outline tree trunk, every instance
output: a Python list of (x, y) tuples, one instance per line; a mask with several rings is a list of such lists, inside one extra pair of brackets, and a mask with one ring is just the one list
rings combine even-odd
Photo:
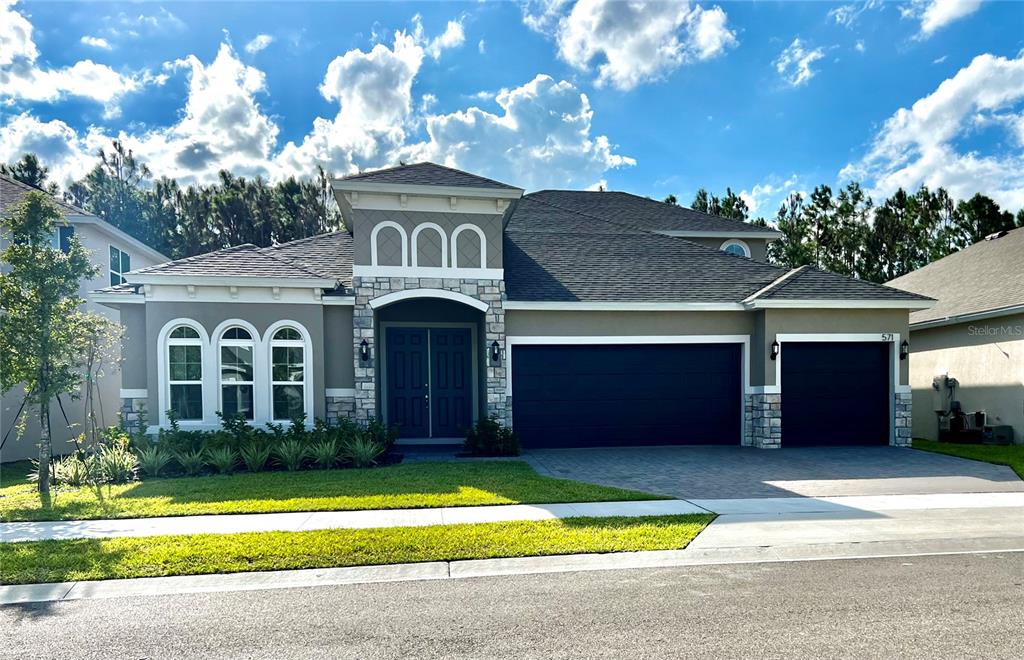
[(52, 457), (51, 452), (51, 444), (49, 412), (49, 401), (40, 402), (40, 428), (38, 486), (39, 492), (43, 494), (49, 494), (50, 465)]

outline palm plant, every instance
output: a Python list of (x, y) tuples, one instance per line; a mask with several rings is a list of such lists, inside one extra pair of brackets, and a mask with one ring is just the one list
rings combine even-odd
[(160, 473), (171, 461), (173, 457), (170, 453), (159, 446), (142, 447), (137, 452), (139, 466), (142, 472), (148, 476), (159, 477)]
[(309, 449), (309, 455), (317, 466), (321, 469), (330, 469), (337, 463), (339, 450), (338, 442), (335, 440), (328, 440), (326, 439), (312, 444)]
[(176, 453), (175, 458), (186, 474), (190, 476), (196, 476), (202, 471), (206, 463), (206, 452), (200, 448), (195, 450), (183, 451)]
[(259, 472), (264, 470), (271, 454), (271, 449), (268, 445), (253, 442), (242, 447), (239, 452), (248, 472)]
[(234, 470), (239, 455), (230, 446), (223, 446), (208, 451), (208, 461), (213, 468), (220, 474), (231, 474)]
[(377, 460), (385, 451), (384, 445), (370, 437), (364, 435), (360, 435), (349, 441), (345, 446), (342, 454), (347, 461), (351, 463), (353, 467), (360, 468), (371, 467), (376, 464)]
[(283, 441), (275, 448), (274, 453), (281, 464), (289, 471), (295, 471), (301, 469), (305, 460), (308, 456), (308, 451), (301, 441), (294, 439), (288, 439)]

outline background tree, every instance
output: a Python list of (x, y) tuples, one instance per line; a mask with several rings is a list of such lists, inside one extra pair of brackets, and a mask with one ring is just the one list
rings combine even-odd
[(27, 405), (37, 407), (40, 425), (38, 490), (48, 494), (52, 451), (49, 413), (52, 399), (67, 392), (75, 399), (82, 383), (82, 371), (92, 338), (110, 321), (97, 315), (81, 311), (82, 300), (79, 296), (80, 279), (96, 277), (96, 269), (89, 263), (89, 255), (77, 238), (72, 238), (67, 254), (52, 245), (52, 237), (56, 224), (64, 222), (61, 212), (48, 194), (31, 191), (0, 223), (11, 242), (0, 254), (0, 261), (7, 272), (0, 273), (0, 306), (5, 312), (0, 318), (0, 389), (6, 392), (18, 386), (25, 387)]
[(964, 223), (969, 232), (969, 244), (975, 243), (996, 232), (1013, 229), (1015, 225), (1013, 214), (1007, 211), (1003, 211), (995, 201), (981, 193), (977, 193), (968, 200), (959, 202), (958, 209), (963, 217)]
[(49, 168), (42, 165), (35, 154), (25, 153), (17, 162), (10, 164), (0, 164), (0, 173), (11, 177), (23, 183), (40, 189), (52, 194), (56, 194), (58, 190), (57, 184), (48, 180)]
[(812, 264), (814, 260), (814, 248), (808, 214), (804, 210), (804, 201), (801, 193), (790, 194), (780, 207), (776, 217), (776, 229), (783, 235), (777, 240), (769, 243), (768, 252), (769, 259), (774, 263), (791, 268)]

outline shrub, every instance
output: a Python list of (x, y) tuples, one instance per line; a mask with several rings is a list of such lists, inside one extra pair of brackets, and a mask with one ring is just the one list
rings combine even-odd
[(494, 415), (477, 421), (472, 428), (467, 430), (464, 445), (464, 450), (471, 455), (482, 456), (518, 456), (521, 452), (518, 436), (509, 428), (502, 426)]
[(265, 444), (253, 441), (241, 448), (239, 452), (242, 460), (249, 472), (259, 472), (265, 469), (271, 454), (271, 448)]
[(365, 434), (354, 438), (347, 443), (344, 448), (343, 453), (344, 458), (356, 468), (363, 468), (370, 467), (376, 464), (377, 458), (386, 451), (385, 447), (369, 434)]
[(171, 461), (172, 457), (169, 451), (160, 446), (151, 446), (138, 449), (137, 453), (140, 469), (146, 476), (159, 477), (162, 470), (164, 470)]
[(202, 471), (206, 463), (206, 452), (202, 449), (180, 451), (175, 453), (175, 458), (178, 463), (186, 474), (190, 476), (196, 476)]
[(325, 439), (314, 443), (309, 448), (309, 455), (317, 466), (321, 469), (329, 469), (335, 465), (338, 461), (339, 447), (338, 442), (333, 439)]
[(237, 452), (229, 446), (223, 446), (218, 448), (207, 450), (208, 463), (220, 474), (230, 474), (234, 471), (238, 456)]
[(91, 481), (90, 469), (85, 460), (75, 455), (71, 455), (66, 457), (55, 460), (53, 464), (53, 482), (60, 485), (66, 485), (74, 487), (81, 487)]
[(139, 466), (139, 459), (128, 445), (128, 440), (125, 436), (125, 442), (102, 447), (97, 455), (99, 472), (103, 481), (109, 483), (124, 483), (136, 479)]
[(287, 471), (295, 471), (301, 469), (308, 455), (307, 449), (301, 441), (295, 438), (291, 438), (283, 441), (275, 448), (274, 452), (279, 462)]
[(381, 446), (386, 451), (391, 449), (398, 435), (398, 430), (397, 426), (388, 426), (383, 422), (372, 417), (367, 424), (365, 431), (371, 439)]

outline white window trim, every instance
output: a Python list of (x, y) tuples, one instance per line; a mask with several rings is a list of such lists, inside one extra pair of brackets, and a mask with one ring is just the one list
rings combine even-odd
[(485, 234), (479, 226), (469, 223), (465, 223), (456, 227), (452, 233), (451, 240), (452, 268), (459, 268), (457, 242), (459, 235), (464, 231), (472, 231), (478, 235), (480, 242), (480, 269), (487, 269), (487, 243)]
[(125, 274), (131, 270), (120, 272), (116, 272), (110, 268), (110, 262), (109, 258), (111, 249), (117, 250), (119, 254), (118, 265), (120, 268), (122, 265), (122, 255), (127, 255), (130, 261), (131, 256), (128, 252), (113, 244), (108, 244), (107, 259), (107, 264), (108, 276), (107, 280), (110, 284), (110, 276), (117, 274), (121, 281), (119, 284), (127, 282)]
[(409, 237), (405, 230), (399, 223), (390, 220), (379, 222), (372, 230), (370, 236), (371, 264), (378, 267), (378, 252), (377, 237), (381, 230), (385, 228), (394, 228), (400, 233), (402, 241), (401, 254), (402, 267), (407, 267), (409, 264)]
[(158, 393), (159, 418), (161, 427), (169, 427), (167, 411), (170, 406), (169, 346), (175, 343), (194, 343), (198, 340), (170, 340), (169, 336), (172, 330), (180, 326), (190, 327), (199, 334), (200, 340), (203, 379), (200, 383), (202, 388), (203, 418), (196, 420), (178, 420), (182, 427), (204, 426), (216, 419), (214, 411), (216, 407), (215, 393), (207, 386), (206, 381), (213, 368), (209, 346), (209, 336), (204, 327), (193, 319), (177, 318), (165, 323), (158, 335), (157, 369), (159, 382)]
[(506, 395), (512, 398), (513, 374), (513, 347), (523, 345), (629, 345), (652, 344), (708, 344), (735, 343), (741, 345), (741, 390), (739, 415), (741, 420), (741, 433), (735, 445), (740, 446), (747, 434), (744, 395), (752, 392), (750, 385), (750, 335), (652, 335), (634, 336), (625, 335), (621, 336), (507, 336), (505, 340), (505, 355), (502, 362), (506, 370)]
[(737, 246), (741, 248), (746, 258), (751, 258), (751, 251), (749, 246), (745, 241), (738, 239), (730, 239), (723, 242), (720, 247), (720, 250), (725, 251), (728, 247)]
[(441, 226), (432, 222), (425, 222), (416, 226), (412, 234), (412, 267), (418, 267), (418, 242), (420, 234), (425, 230), (431, 230), (436, 231), (440, 239), (441, 253), (441, 262), (440, 267), (444, 268), (448, 266), (448, 236)]
[[(275, 423), (287, 423), (292, 420), (283, 420), (273, 419), (273, 375), (272, 350), (274, 346), (295, 346), (303, 348), (303, 390), (304, 408), (307, 424), (311, 423), (314, 419), (314, 408), (313, 401), (314, 379), (312, 361), (312, 345), (309, 332), (302, 324), (291, 320), (280, 320), (269, 326), (264, 335), (263, 348), (263, 353), (267, 371), (266, 378), (262, 381), (266, 387), (264, 399), (267, 406), (266, 421), (271, 421)], [(288, 327), (298, 330), (302, 340), (273, 340), (274, 334), (279, 330)], [(294, 382), (282, 383), (280, 384), (294, 384)]]
[[(262, 417), (258, 386), (262, 379), (261, 374), (259, 354), (261, 345), (260, 336), (253, 325), (241, 319), (232, 319), (219, 324), (212, 335), (216, 338), (217, 386), (217, 392), (218, 410), (223, 413), (223, 389), (225, 385), (234, 386), (248, 385), (252, 388), (253, 400), (253, 419), (246, 422), (254, 423)], [(222, 346), (238, 346), (251, 348), (253, 375), (253, 380), (246, 382), (239, 381), (223, 382)], [(251, 340), (226, 339), (222, 336), (231, 328), (241, 328), (250, 334)]]

